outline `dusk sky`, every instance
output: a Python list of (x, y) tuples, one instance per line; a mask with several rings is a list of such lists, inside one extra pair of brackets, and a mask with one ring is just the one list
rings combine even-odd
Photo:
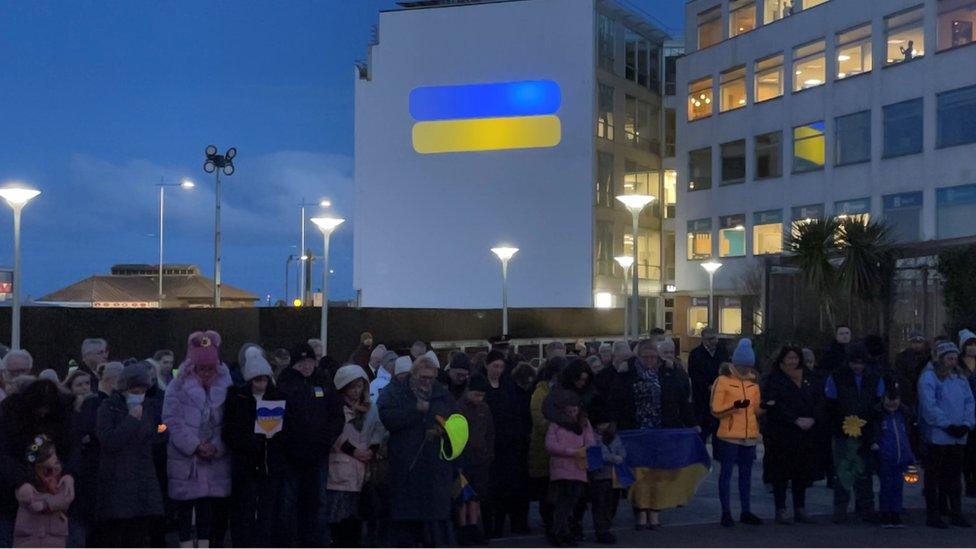
[[(113, 263), (157, 263), (158, 184), (161, 178), (172, 184), (187, 176), (198, 184), (195, 190), (167, 189), (166, 263), (196, 263), (208, 277), (212, 274), (213, 232), (213, 176), (203, 172), (204, 146), (237, 147), (236, 174), (223, 179), (223, 282), (276, 300), (283, 297), (285, 258), (297, 250), (299, 225), (298, 202), (328, 197), (347, 223), (333, 235), (331, 299), (352, 298), (353, 124), (354, 60), (363, 59), (379, 10), (395, 7), (394, 0), (275, 1), (39, 1), (6, 3), (0, 25), (0, 72), (5, 76), (0, 91), (0, 183), (23, 182), (43, 191), (23, 212), (23, 294), (35, 298), (93, 274), (107, 274)], [(684, 0), (625, 0), (658, 18), (670, 33), (679, 32)], [(12, 214), (7, 206), (0, 209), (0, 265), (12, 266)], [(308, 234), (313, 251), (321, 248), (321, 234), (309, 223)], [(313, 286), (318, 289), (322, 273), (317, 268)]]

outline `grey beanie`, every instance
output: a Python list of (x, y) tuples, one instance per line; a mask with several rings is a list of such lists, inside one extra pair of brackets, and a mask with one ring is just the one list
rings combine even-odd
[(137, 387), (143, 387), (148, 389), (151, 385), (150, 371), (152, 370), (152, 365), (145, 361), (141, 361), (124, 366), (120, 374), (116, 383), (116, 390), (122, 392)]

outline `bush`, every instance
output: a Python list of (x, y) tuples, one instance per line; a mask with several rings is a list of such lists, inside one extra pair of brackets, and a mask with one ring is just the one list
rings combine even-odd
[(949, 322), (950, 333), (955, 333), (959, 329), (965, 327), (972, 329), (976, 324), (976, 244), (967, 247), (950, 249), (940, 252), (939, 257), (938, 271), (944, 280), (944, 299)]

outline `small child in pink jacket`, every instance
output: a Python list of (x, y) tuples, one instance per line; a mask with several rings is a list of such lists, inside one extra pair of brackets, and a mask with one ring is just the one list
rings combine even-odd
[(577, 545), (569, 529), (570, 518), (577, 503), (585, 494), (587, 489), (587, 447), (594, 445), (595, 438), (589, 422), (581, 412), (579, 395), (571, 391), (561, 390), (550, 395), (554, 400), (555, 408), (562, 413), (562, 421), (551, 422), (546, 435), (546, 448), (550, 456), (550, 471), (549, 500), (554, 507), (553, 528), (549, 543), (559, 547), (569, 547)]
[(19, 508), (16, 516), (13, 547), (65, 547), (68, 534), (68, 520), (65, 513), (74, 499), (74, 492), (72, 483), (61, 484), (62, 472), (55, 446), (47, 436), (40, 434), (35, 437), (26, 453), (27, 460), (32, 466), (32, 482), (22, 485), (16, 492)]

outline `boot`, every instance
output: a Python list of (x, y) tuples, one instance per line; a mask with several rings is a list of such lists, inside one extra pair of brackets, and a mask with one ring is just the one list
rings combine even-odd
[(723, 513), (721, 519), (721, 526), (728, 528), (734, 527), (735, 523), (730, 513)]
[(775, 523), (782, 525), (788, 525), (792, 524), (792, 522), (786, 513), (786, 509), (776, 509), (775, 514)]
[(794, 508), (794, 522), (801, 524), (815, 524), (815, 521), (809, 518), (806, 513), (804, 508)]

